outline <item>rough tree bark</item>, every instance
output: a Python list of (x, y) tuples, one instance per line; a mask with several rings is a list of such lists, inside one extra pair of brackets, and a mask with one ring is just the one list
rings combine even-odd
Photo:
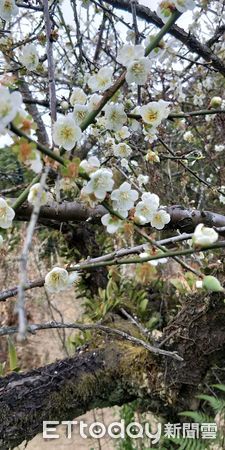
[[(102, 205), (99, 205), (95, 208), (90, 208), (84, 204), (79, 202), (65, 202), (60, 205), (54, 202), (50, 205), (45, 205), (40, 209), (39, 220), (48, 219), (57, 222), (81, 222), (87, 221), (91, 223), (96, 223), (101, 224), (101, 217), (108, 212)], [(203, 223), (208, 226), (225, 227), (225, 215), (220, 214), (209, 211), (190, 209), (184, 207), (180, 205), (173, 205), (165, 208), (172, 218), (166, 228), (167, 229), (177, 229), (182, 232), (192, 232), (199, 223)], [(32, 210), (32, 206), (24, 203), (16, 212), (16, 219), (21, 220), (29, 220)]]
[[(168, 413), (175, 418), (179, 412), (197, 406), (195, 395), (200, 385), (205, 380), (214, 364), (220, 365), (224, 364), (225, 350), (225, 306), (222, 295), (214, 294), (201, 299), (195, 298), (189, 299), (175, 318), (164, 331), (161, 341), (167, 350), (175, 350), (184, 358), (182, 362), (149, 353), (141, 347), (134, 346), (129, 342), (109, 337), (103, 340), (100, 334), (95, 335), (93, 341), (85, 348), (76, 352), (73, 358), (66, 359), (31, 371), (25, 374), (14, 373), (0, 379), (0, 450), (12, 448), (24, 441), (30, 439), (42, 430), (42, 420), (71, 420), (89, 410), (98, 407), (121, 405), (135, 399), (141, 399), (145, 409), (162, 414)], [(137, 336), (137, 329), (127, 321), (117, 315), (110, 318), (111, 326), (122, 329)]]

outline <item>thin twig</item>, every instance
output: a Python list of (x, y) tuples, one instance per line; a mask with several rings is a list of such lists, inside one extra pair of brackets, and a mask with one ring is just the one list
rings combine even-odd
[(40, 182), (40, 189), (38, 193), (36, 204), (35, 204), (27, 230), (26, 238), (25, 239), (22, 252), (20, 258), (19, 280), (18, 291), (18, 297), (15, 309), (18, 314), (19, 322), (19, 326), (18, 330), (19, 334), (18, 337), (20, 340), (24, 340), (26, 336), (26, 331), (27, 323), (26, 319), (25, 302), (25, 297), (24, 293), (27, 282), (27, 269), (29, 253), (32, 244), (32, 240), (35, 227), (37, 222), (40, 209), (41, 205), (41, 198), (45, 185), (49, 169), (47, 168), (42, 175)]
[[(108, 334), (114, 334), (137, 345), (144, 347), (147, 350), (155, 354), (160, 354), (164, 356), (167, 356), (179, 361), (183, 361), (182, 357), (178, 355), (176, 351), (168, 351), (151, 345), (141, 339), (139, 339), (121, 330), (115, 329), (104, 325), (96, 324), (90, 324), (68, 323), (49, 322), (41, 324), (33, 324), (27, 325), (27, 331), (32, 334), (39, 330), (54, 329), (66, 328), (67, 329), (78, 329), (82, 331), (91, 330), (98, 330), (104, 332)], [(14, 326), (10, 327), (4, 327), (0, 328), (0, 336), (9, 335), (17, 333), (18, 329)]]

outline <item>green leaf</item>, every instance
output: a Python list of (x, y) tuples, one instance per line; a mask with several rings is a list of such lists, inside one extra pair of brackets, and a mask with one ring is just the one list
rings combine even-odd
[(223, 384), (216, 384), (212, 385), (212, 386), (222, 391), (223, 392), (225, 392), (225, 385)]
[(192, 418), (195, 422), (202, 423), (204, 423), (209, 422), (209, 423), (214, 421), (215, 420), (205, 414), (201, 413), (197, 411), (185, 411), (178, 414), (178, 415)]

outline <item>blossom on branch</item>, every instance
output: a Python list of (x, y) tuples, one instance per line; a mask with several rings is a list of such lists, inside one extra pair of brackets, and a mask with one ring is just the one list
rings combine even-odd
[(44, 189), (39, 200), (39, 195), (41, 188), (41, 184), (39, 183), (35, 183), (37, 184), (32, 185), (29, 191), (28, 197), (27, 199), (30, 204), (34, 205), (38, 202), (41, 206), (46, 204), (48, 200), (48, 196), (46, 191)]
[(167, 118), (169, 114), (169, 102), (167, 102), (163, 100), (159, 100), (158, 102), (153, 101), (145, 105), (140, 108), (140, 113), (142, 117), (143, 121), (152, 127), (156, 127), (161, 123), (163, 119)]
[(135, 213), (134, 217), (136, 222), (142, 225), (149, 223), (156, 212), (159, 206), (159, 199), (158, 195), (151, 193), (145, 193), (142, 195), (142, 199), (136, 206)]
[(145, 57), (141, 57), (141, 58), (135, 60), (130, 63), (127, 68), (126, 76), (126, 80), (128, 84), (135, 83), (139, 85), (143, 85), (146, 83), (149, 73), (151, 67), (151, 63), (149, 59)]
[(53, 139), (56, 145), (63, 147), (65, 150), (70, 151), (80, 139), (82, 134), (80, 127), (75, 123), (72, 113), (62, 118), (59, 118), (55, 123), (53, 129)]
[(39, 63), (39, 59), (37, 50), (35, 45), (33, 44), (27, 44), (23, 49), (21, 57), (21, 63), (25, 66), (27, 70), (31, 71), (36, 69)]
[(88, 81), (88, 85), (92, 91), (103, 91), (107, 89), (111, 86), (112, 80), (113, 69), (109, 67), (102, 67), (98, 72), (98, 73), (91, 76)]
[(84, 172), (88, 174), (89, 175), (94, 172), (100, 167), (100, 163), (99, 159), (95, 156), (92, 156), (87, 159), (89, 160), (82, 160), (79, 166), (80, 168), (84, 170)]
[(119, 49), (117, 57), (117, 61), (124, 66), (126, 66), (126, 67), (130, 65), (131, 61), (136, 60), (144, 56), (145, 51), (142, 45), (134, 45), (126, 44)]
[(192, 10), (194, 9), (196, 5), (194, 0), (173, 0), (176, 8), (178, 11), (182, 13), (188, 10)]
[(85, 104), (86, 102), (87, 96), (83, 90), (82, 88), (77, 87), (75, 88), (74, 88), (70, 97), (70, 103), (73, 107), (77, 104)]
[(0, 16), (2, 20), (8, 21), (10, 20), (18, 14), (19, 10), (19, 9), (14, 0), (0, 0)]
[(121, 184), (121, 185), (118, 189), (114, 190), (111, 194), (111, 198), (113, 201), (113, 207), (123, 218), (127, 217), (128, 213), (128, 211), (132, 208), (133, 208), (135, 202), (138, 198), (138, 192), (135, 190), (131, 189), (131, 185), (127, 182), (125, 182)]
[(66, 269), (55, 267), (47, 274), (45, 278), (45, 282), (44, 286), (50, 293), (54, 293), (66, 290), (70, 288), (73, 284), (78, 282), (80, 278), (79, 274), (75, 271), (71, 274), (69, 275)]
[(121, 227), (123, 223), (121, 219), (120, 219), (115, 216), (108, 214), (104, 214), (106, 215), (102, 216), (101, 221), (104, 226), (106, 226), (107, 232), (110, 234), (112, 234), (118, 231)]
[(114, 104), (112, 103), (105, 106), (105, 124), (106, 128), (110, 130), (119, 131), (127, 120), (127, 116), (124, 110), (124, 106), (121, 104)]
[(88, 195), (93, 194), (96, 198), (97, 199), (102, 201), (105, 199), (107, 192), (111, 192), (112, 189), (114, 184), (113, 175), (112, 171), (110, 169), (103, 168), (99, 169), (90, 175), (90, 179), (87, 184), (87, 185), (83, 187), (81, 193), (88, 194)]
[(163, 229), (165, 225), (169, 223), (170, 221), (170, 215), (164, 210), (158, 210), (153, 215), (151, 219), (151, 226), (159, 230)]
[(192, 242), (195, 247), (207, 247), (207, 246), (212, 244), (218, 240), (218, 233), (212, 228), (204, 226), (204, 224), (198, 224), (196, 228), (195, 229), (194, 234), (192, 238)]
[(1, 196), (0, 198), (0, 228), (6, 229), (12, 226), (12, 222), (15, 216), (15, 212), (14, 211)]
[(118, 143), (120, 144), (115, 144), (113, 147), (113, 152), (114, 156), (122, 158), (126, 158), (131, 155), (132, 151), (131, 147), (125, 143)]
[(10, 92), (8, 88), (3, 86), (0, 86), (0, 133), (7, 127), (10, 122), (14, 119), (20, 108), (22, 103), (22, 97), (20, 93), (16, 91), (11, 93)]
[(88, 106), (83, 104), (77, 104), (79, 103), (75, 104), (74, 109), (72, 115), (73, 113), (74, 122), (75, 120), (76, 125), (80, 125), (85, 119), (87, 116), (89, 112)]

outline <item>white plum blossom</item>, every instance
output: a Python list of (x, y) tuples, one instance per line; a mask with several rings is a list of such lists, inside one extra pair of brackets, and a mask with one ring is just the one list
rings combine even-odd
[(43, 165), (41, 158), (40, 152), (33, 150), (32, 153), (32, 158), (26, 161), (25, 163), (32, 171), (36, 173), (40, 173), (42, 169)]
[(123, 140), (129, 137), (130, 135), (130, 131), (129, 131), (127, 126), (123, 126), (116, 134), (115, 132), (115, 137), (117, 141)]
[(27, 197), (28, 202), (34, 206), (38, 202), (41, 206), (46, 204), (48, 201), (48, 196), (46, 191), (44, 190), (42, 191), (40, 199), (38, 200), (40, 193), (41, 188), (41, 184), (39, 183), (35, 183), (37, 184), (32, 185), (29, 191), (28, 198)]
[(130, 146), (125, 143), (118, 143), (120, 144), (115, 144), (113, 147), (113, 152), (114, 156), (122, 158), (126, 158), (130, 156), (132, 152), (132, 150)]
[[(139, 121), (135, 119), (130, 119), (131, 127), (131, 128), (134, 132), (139, 131), (141, 131), (142, 126), (141, 125)], [(134, 114), (139, 115), (140, 113), (140, 106), (136, 106), (132, 111), (131, 109), (131, 113)]]
[(128, 171), (131, 171), (131, 169), (130, 169), (128, 160), (126, 158), (122, 158), (120, 162), (121, 166)]
[(128, 65), (125, 78), (128, 84), (135, 83), (139, 85), (144, 85), (146, 82), (150, 71), (151, 65), (151, 64), (150, 60), (146, 57), (141, 57), (141, 58), (134, 60)]
[[(167, 263), (168, 259), (169, 258), (160, 258), (158, 259), (146, 261), (151, 265), (153, 266), (157, 266), (159, 264), (163, 264)], [(140, 253), (139, 257), (142, 259), (147, 258), (152, 258), (150, 257), (154, 255), (149, 254), (151, 253), (145, 252), (141, 252), (143, 253)]]
[(158, 102), (153, 101), (145, 105), (140, 108), (140, 113), (144, 122), (153, 127), (157, 127), (162, 121), (164, 119), (168, 117), (170, 111), (169, 110), (169, 102), (167, 102), (163, 100), (159, 100)]
[(111, 198), (113, 201), (113, 208), (120, 213), (122, 217), (126, 217), (128, 212), (131, 208), (133, 208), (135, 202), (138, 198), (138, 192), (135, 190), (131, 189), (131, 185), (127, 182), (125, 182), (121, 184), (121, 185), (118, 189), (114, 190), (111, 194)]
[(155, 127), (151, 127), (150, 125), (150, 131), (149, 129), (145, 129), (144, 127), (143, 132), (143, 133), (145, 137), (144, 140), (148, 142), (149, 143), (153, 143), (157, 138), (157, 129)]
[(0, 16), (2, 20), (8, 21), (10, 20), (18, 14), (19, 10), (18, 6), (16, 5), (15, 0), (0, 0)]
[(88, 85), (92, 91), (103, 91), (107, 89), (111, 86), (112, 80), (113, 69), (109, 67), (102, 67), (98, 72), (98, 73), (91, 76), (88, 81)]
[(37, 49), (35, 45), (33, 44), (27, 44), (27, 45), (23, 47), (21, 58), (20, 57), (21, 62), (29, 71), (36, 70), (37, 67), (39, 63), (39, 59)]
[(147, 175), (140, 174), (139, 176), (138, 174), (137, 181), (140, 187), (141, 186), (145, 185), (147, 184), (149, 180), (149, 176)]
[(0, 228), (6, 229), (12, 226), (12, 222), (15, 216), (15, 212), (14, 211), (1, 196), (0, 198)]
[(196, 5), (194, 0), (173, 0), (176, 8), (178, 11), (182, 13), (188, 10), (192, 10), (194, 9)]
[(0, 86), (0, 133), (4, 130), (7, 125), (14, 119), (21, 106), (22, 102), (22, 97), (20, 93), (16, 91), (11, 93), (10, 92), (8, 88), (3, 86)]
[(53, 129), (53, 139), (56, 145), (61, 146), (65, 149), (65, 150), (70, 151), (80, 139), (82, 134), (80, 127), (75, 123), (72, 113), (62, 118), (59, 118), (55, 123)]
[(121, 104), (114, 104), (112, 103), (105, 106), (105, 124), (106, 128), (110, 130), (119, 131), (127, 120), (127, 116), (124, 110), (124, 106)]
[(142, 57), (144, 57), (145, 51), (142, 45), (135, 45), (125, 44), (124, 46), (120, 48), (118, 52), (117, 61), (124, 66), (129, 66), (131, 62), (131, 61), (136, 60)]
[(135, 42), (136, 34), (135, 36), (135, 31), (132, 29), (128, 29), (126, 35), (126, 40), (127, 42), (131, 42), (133, 43)]
[(96, 171), (90, 175), (90, 179), (87, 184), (82, 190), (83, 192), (84, 193), (89, 195), (93, 193), (96, 198), (97, 199), (102, 201), (105, 199), (107, 192), (111, 192), (112, 189), (114, 184), (113, 175), (112, 171), (110, 169), (102, 168), (101, 168)]
[(192, 242), (194, 246), (207, 247), (207, 246), (212, 244), (218, 240), (218, 233), (212, 228), (204, 226), (205, 225), (201, 223), (196, 226), (192, 239)]
[(145, 159), (148, 163), (152, 164), (153, 163), (159, 163), (160, 161), (160, 159), (157, 153), (157, 152), (150, 150), (149, 150), (145, 156)]
[(186, 142), (191, 143), (194, 141), (194, 136), (192, 132), (190, 131), (186, 131), (183, 136), (183, 138)]
[(221, 144), (219, 145), (215, 145), (214, 150), (217, 152), (221, 152), (225, 150), (225, 146)]
[(201, 280), (196, 280), (196, 281), (195, 285), (197, 289), (202, 289), (203, 287), (203, 281)]
[(45, 283), (44, 285), (47, 290), (51, 293), (55, 293), (63, 291), (69, 289), (73, 284), (78, 282), (80, 278), (79, 274), (75, 271), (69, 275), (66, 269), (55, 267), (45, 276)]
[(160, 2), (156, 11), (157, 14), (161, 19), (164, 23), (167, 22), (171, 15), (175, 9), (175, 6), (174, 1), (171, 1), (165, 0)]
[(151, 219), (151, 226), (159, 230), (163, 229), (165, 225), (169, 223), (170, 221), (170, 216), (166, 211), (161, 209), (161, 210), (156, 211), (153, 215)]
[(87, 96), (83, 90), (82, 88), (77, 87), (75, 88), (74, 88), (70, 97), (70, 103), (73, 107), (77, 104), (85, 104), (86, 102)]
[(110, 234), (112, 234), (118, 231), (121, 227), (123, 223), (122, 220), (116, 217), (109, 214), (105, 214), (101, 219), (102, 224), (107, 227), (107, 232)]
[(87, 104), (88, 106), (89, 111), (91, 111), (96, 110), (102, 98), (102, 96), (96, 93), (95, 93), (91, 95), (89, 99)]
[(79, 167), (81, 168), (89, 175), (99, 169), (100, 165), (100, 163), (99, 159), (95, 156), (92, 156), (88, 158), (88, 160), (85, 159), (81, 161), (80, 165)]
[(80, 125), (85, 119), (87, 116), (89, 112), (88, 106), (83, 104), (77, 104), (79, 103), (75, 104), (73, 111), (73, 117), (76, 124), (76, 125)]
[(136, 222), (142, 225), (150, 222), (158, 209), (159, 205), (159, 199), (158, 195), (150, 193), (145, 193), (142, 195), (142, 199), (136, 206), (134, 218)]

